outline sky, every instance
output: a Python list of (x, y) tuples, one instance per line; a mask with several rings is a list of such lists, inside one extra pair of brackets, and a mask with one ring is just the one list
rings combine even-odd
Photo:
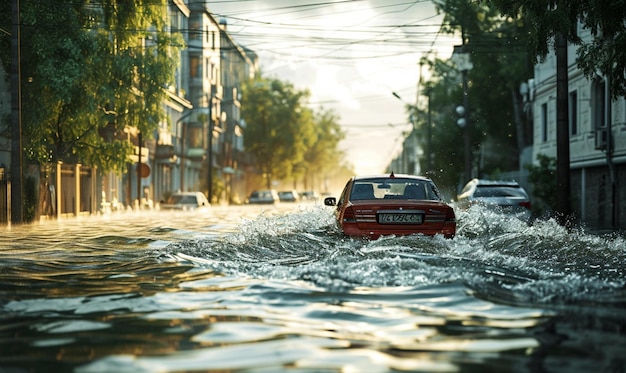
[[(314, 110), (333, 110), (340, 118), (339, 122), (347, 137), (339, 146), (358, 175), (383, 173), (388, 163), (399, 153), (405, 134), (411, 130), (405, 107), (418, 99), (419, 81), (429, 73), (423, 68), (421, 72), (419, 62), (422, 57), (449, 58), (454, 44), (460, 44), (459, 38), (439, 32), (443, 16), (438, 14), (432, 1), (378, 0), (215, 0), (206, 4), (217, 20), (226, 19), (229, 32), (235, 41), (257, 53), (261, 70), (264, 76), (292, 83), (296, 88), (310, 90), (309, 106)], [(395, 91), (401, 99), (394, 97)]]

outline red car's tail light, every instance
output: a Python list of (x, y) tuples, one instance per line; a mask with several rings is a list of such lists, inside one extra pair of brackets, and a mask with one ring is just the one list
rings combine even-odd
[(456, 222), (456, 218), (453, 209), (448, 209), (447, 214), (446, 212), (445, 222)]
[(343, 222), (346, 223), (355, 223), (356, 221), (354, 211), (352, 206), (348, 206), (344, 211), (343, 218)]
[(523, 201), (525, 202), (520, 202), (519, 205), (520, 206), (524, 207), (530, 210), (531, 209), (531, 205), (530, 201)]

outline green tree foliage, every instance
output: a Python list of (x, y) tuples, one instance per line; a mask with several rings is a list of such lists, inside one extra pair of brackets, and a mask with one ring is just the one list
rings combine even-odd
[(298, 92), (292, 85), (275, 79), (271, 81), (260, 76), (242, 87), (243, 102), (242, 115), (249, 124), (244, 139), (244, 147), (255, 157), (257, 169), (264, 175), (268, 189), (273, 180), (284, 180), (291, 176), (295, 165), (301, 162), (304, 151), (303, 127), (308, 125), (307, 121), (308, 115), (303, 113), (302, 101), (308, 96), (308, 92)]
[(337, 149), (338, 144), (344, 136), (337, 122), (338, 118), (333, 112), (325, 111), (316, 114), (304, 106), (309, 95), (308, 91), (299, 91), (291, 84), (275, 79), (268, 79), (260, 75), (242, 86), (242, 115), (248, 124), (244, 141), (244, 148), (254, 156), (257, 169), (264, 175), (266, 187), (270, 187), (273, 181), (295, 180), (302, 178), (306, 186), (308, 179), (328, 170), (329, 164), (337, 165), (342, 155)]
[(181, 44), (180, 38), (169, 35), (166, 26), (167, 4), (166, 0), (145, 0), (127, 1), (107, 0), (96, 3), (85, 0), (70, 0), (62, 2), (50, 0), (20, 2), (22, 47), (21, 56), (23, 103), (23, 130), (27, 155), (34, 162), (43, 163), (60, 161), (98, 166), (102, 170), (124, 171), (132, 148), (128, 140), (128, 129), (135, 128), (148, 139), (165, 116), (162, 105), (165, 95), (164, 89), (172, 80), (177, 55), (175, 46)]
[[(580, 45), (577, 51), (577, 61), (578, 65), (588, 77), (592, 77), (598, 72), (608, 77), (611, 82), (611, 95), (615, 98), (626, 95), (626, 47), (626, 5), (623, 1), (591, 0), (586, 1), (554, 0), (549, 1), (539, 0), (516, 1), (502, 0), (487, 0), (487, 2), (504, 15), (528, 24), (530, 48), (537, 60), (543, 60), (549, 51), (554, 41), (554, 36), (558, 33), (562, 34), (570, 43)], [(591, 42), (583, 42), (578, 31), (579, 23), (592, 34)]]
[(532, 193), (536, 200), (533, 204), (533, 210), (538, 212), (555, 211), (556, 207), (557, 184), (556, 179), (556, 158), (547, 156), (543, 154), (537, 154), (538, 165), (528, 165), (526, 166), (529, 172), (529, 181), (532, 185), (533, 191)]
[[(500, 170), (512, 170), (518, 167), (519, 154), (532, 140), (532, 129), (520, 114), (523, 99), (519, 95), (519, 85), (532, 76), (531, 58), (526, 50), (526, 26), (511, 19), (503, 19), (497, 12), (481, 3), (465, 0), (441, 0), (436, 2), (437, 9), (445, 14), (443, 31), (462, 35), (466, 49), (474, 66), (467, 74), (469, 110), (471, 123), (473, 163), (482, 176)], [(424, 62), (431, 71), (431, 80), (422, 88), (424, 92), (429, 92), (432, 123), (431, 134), (433, 167), (431, 176), (444, 188), (453, 190), (467, 181), (462, 179), (463, 171), (463, 130), (456, 125), (455, 107), (463, 104), (463, 97), (460, 74), (452, 61), (426, 58)], [(421, 147), (427, 150), (427, 116), (424, 109), (414, 113), (421, 136)], [(421, 169), (427, 169), (426, 157), (421, 158)]]
[(304, 184), (305, 189), (309, 189), (311, 184), (318, 186), (322, 180), (318, 180), (335, 174), (337, 170), (337, 166), (343, 162), (344, 153), (338, 150), (340, 142), (345, 138), (345, 134), (339, 124), (339, 118), (333, 111), (321, 109), (321, 111), (315, 114), (314, 123), (314, 133), (309, 140), (309, 145), (304, 154), (304, 162), (306, 169)]
[[(462, 91), (455, 78), (455, 69), (446, 61), (437, 59), (427, 62), (432, 74), (431, 80), (426, 83), (424, 90), (429, 93), (429, 104), (431, 112), (431, 146), (430, 146), (432, 165), (429, 176), (435, 180), (441, 189), (454, 191), (460, 182), (464, 164), (463, 131), (456, 123), (455, 107), (462, 102)], [(428, 143), (427, 132), (428, 119), (425, 112), (417, 112), (415, 116), (417, 129), (421, 135), (420, 140), (422, 148), (428, 151)], [(422, 170), (427, 170), (426, 157), (422, 157), (420, 165)]]

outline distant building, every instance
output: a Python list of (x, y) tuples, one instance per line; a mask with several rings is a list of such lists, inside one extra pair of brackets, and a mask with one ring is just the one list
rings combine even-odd
[(0, 167), (5, 166), (5, 172), (9, 171), (11, 160), (11, 124), (10, 120), (4, 120), (3, 118), (9, 119), (11, 116), (11, 102), (10, 77), (4, 70), (3, 66), (0, 63)]
[[(626, 229), (626, 101), (623, 97), (612, 101), (608, 92), (610, 82), (604, 76), (598, 75), (589, 80), (576, 65), (576, 46), (569, 45), (568, 50), (569, 82), (568, 104), (569, 112), (570, 157), (572, 210), (584, 225), (598, 229)], [(534, 132), (533, 160), (541, 153), (556, 158), (556, 55), (548, 55), (545, 61), (535, 66), (534, 84), (530, 88), (530, 96), (532, 100)], [(590, 40), (592, 36), (589, 31), (581, 28), (578, 34), (585, 40)]]
[[(188, 97), (189, 75), (189, 54), (187, 48), (181, 48), (179, 54), (180, 62), (175, 72), (175, 80), (172, 86), (166, 88), (168, 98), (163, 104), (168, 120), (159, 124), (158, 128), (153, 141), (148, 143), (148, 147), (152, 156), (150, 162), (152, 170), (151, 175), (152, 197), (158, 201), (163, 200), (172, 193), (183, 189), (185, 174), (191, 174), (182, 169), (188, 166), (185, 162), (181, 163), (182, 138), (185, 120), (190, 117), (193, 106)], [(182, 0), (170, 0), (168, 7), (171, 34), (181, 34), (184, 42), (188, 43), (190, 10)]]
[(252, 164), (250, 155), (245, 152), (243, 140), (246, 127), (245, 121), (241, 114), (241, 86), (246, 80), (254, 78), (257, 68), (257, 56), (253, 52), (242, 47), (228, 33), (226, 19), (219, 20), (220, 27), (222, 84), (224, 88), (224, 94), (221, 109), (220, 121), (224, 128), (224, 133), (219, 142), (221, 153), (219, 159), (221, 173), (224, 180), (224, 188), (225, 200), (232, 203), (241, 203), (249, 193), (246, 189), (246, 169)]
[[(190, 2), (186, 0), (169, 0), (168, 13), (170, 33), (182, 35), (185, 47), (179, 50), (179, 64), (176, 69), (174, 83), (166, 88), (167, 98), (163, 103), (167, 119), (159, 124), (152, 138), (143, 142), (142, 155), (149, 167), (149, 175), (140, 180), (141, 185), (137, 186), (137, 164), (131, 165), (127, 173), (120, 177), (112, 173), (103, 176), (101, 192), (103, 203), (109, 206), (118, 202), (122, 205), (131, 206), (141, 191), (140, 200), (164, 201), (170, 194), (179, 191), (202, 191), (213, 203), (218, 200), (229, 201), (236, 195), (240, 198), (245, 194), (245, 168), (248, 157), (243, 148), (243, 137), (245, 125), (240, 113), (240, 88), (243, 81), (254, 76), (258, 69), (256, 54), (238, 45), (228, 33), (225, 22), (216, 20), (205, 2)], [(130, 141), (137, 145), (137, 134), (129, 134)]]

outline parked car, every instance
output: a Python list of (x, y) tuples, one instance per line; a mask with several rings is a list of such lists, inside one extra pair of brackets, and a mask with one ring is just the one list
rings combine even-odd
[(531, 213), (531, 202), (527, 193), (516, 181), (499, 181), (480, 179), (475, 178), (468, 182), (457, 197), (457, 204), (459, 208), (466, 209), (475, 204), (479, 204), (491, 208), (495, 208), (499, 211), (508, 213), (512, 213), (524, 220), (530, 219)]
[(299, 196), (298, 192), (294, 190), (289, 190), (291, 191), (280, 191), (278, 192), (279, 200), (282, 202), (296, 202), (299, 200)]
[(310, 190), (306, 190), (308, 191), (304, 191), (300, 194), (302, 199), (302, 200), (313, 201), (317, 201), (319, 198), (320, 197), (318, 193), (314, 191)]
[(272, 190), (261, 190), (253, 191), (247, 199), (247, 203), (252, 204), (274, 204), (280, 201), (278, 194), (275, 190), (271, 189)]
[(338, 200), (334, 197), (327, 197), (323, 200), (326, 206), (336, 206), (335, 216), (337, 223), (345, 235), (363, 237), (375, 239), (382, 235), (407, 235), (419, 233), (426, 235), (433, 235), (440, 234), (447, 238), (453, 237), (456, 233), (456, 218), (453, 208), (444, 202), (438, 189), (432, 180), (424, 177), (407, 175), (391, 175), (355, 176), (349, 179)]
[(205, 196), (202, 192), (180, 192), (173, 194), (160, 206), (161, 210), (193, 210), (206, 209), (210, 208), (210, 204)]

